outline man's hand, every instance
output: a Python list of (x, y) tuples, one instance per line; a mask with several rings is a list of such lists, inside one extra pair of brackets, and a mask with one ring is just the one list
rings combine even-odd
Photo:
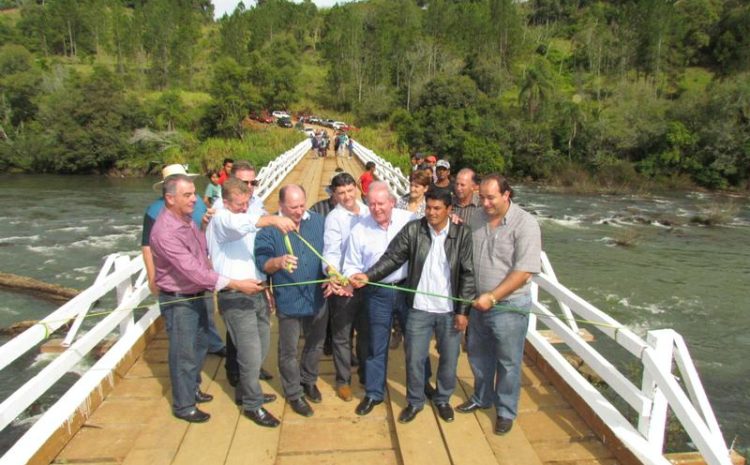
[(485, 293), (480, 295), (477, 299), (475, 299), (473, 303), (473, 307), (479, 311), (484, 312), (490, 310), (493, 306), (492, 299), (489, 293)]
[(454, 213), (450, 215), (450, 220), (452, 223), (457, 225), (462, 224), (464, 223), (463, 219), (457, 214)]
[(359, 289), (363, 287), (368, 284), (369, 280), (366, 274), (362, 273), (357, 273), (349, 277), (349, 281), (354, 289)]
[(456, 330), (460, 332), (465, 330), (468, 324), (468, 319), (466, 315), (460, 315), (456, 314), (454, 318), (454, 326)]
[(291, 273), (297, 268), (298, 264), (298, 260), (296, 256), (287, 254), (280, 257), (278, 257), (280, 269), (283, 269), (290, 273)]
[(205, 230), (207, 226), (215, 212), (215, 208), (208, 208), (206, 212), (202, 218), (202, 229), (204, 229)]
[(293, 232), (297, 230), (295, 223), (289, 218), (281, 216), (274, 216), (270, 217), (273, 218), (272, 225), (279, 230), (283, 234), (287, 234)]
[(249, 295), (256, 294), (264, 290), (264, 283), (261, 281), (253, 279), (246, 279), (242, 280), (233, 280), (231, 288), (241, 292)]

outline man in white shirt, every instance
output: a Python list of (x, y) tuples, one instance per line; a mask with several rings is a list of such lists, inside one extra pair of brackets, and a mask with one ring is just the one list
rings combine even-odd
[[(368, 342), (367, 314), (361, 305), (361, 294), (357, 292), (350, 296), (333, 295), (328, 298), (329, 320), (331, 331), (334, 367), (336, 372), (335, 387), (337, 396), (345, 401), (351, 401), (353, 397), (351, 389), (352, 325), (355, 325), (357, 333), (357, 356), (359, 361), (360, 381), (363, 377)], [(327, 216), (325, 222), (323, 261), (324, 272), (329, 275), (340, 273), (343, 267), (345, 249), (352, 228), (370, 215), (368, 208), (358, 199), (359, 193), (355, 179), (348, 173), (340, 173), (332, 178), (331, 186), (337, 205)]]
[[(270, 340), (269, 311), (263, 292), (250, 295), (226, 289), (218, 293), (218, 305), (228, 331), (236, 346), (239, 369), (239, 382), (236, 388), (235, 401), (242, 406), (245, 415), (260, 426), (277, 427), (280, 421), (263, 408), (263, 404), (275, 400), (276, 396), (272, 394), (264, 394), (258, 381), (261, 365), (267, 354)], [(239, 178), (229, 178), (222, 186), (223, 207), (216, 212), (207, 229), (207, 241), (212, 264), (216, 272), (231, 279), (252, 279), (261, 284), (267, 277), (254, 265), (254, 240), (259, 227), (273, 226), (286, 233), (294, 230), (294, 224), (290, 219), (279, 216), (261, 216), (260, 212), (247, 214), (251, 192), (247, 185)]]
[[(411, 306), (406, 324), (405, 335), (407, 375), (407, 405), (397, 419), (402, 423), (409, 423), (422, 410), (425, 402), (424, 381), (425, 360), (429, 357), (429, 345), (434, 332), (440, 356), (437, 374), (437, 392), (432, 396), (432, 401), (442, 419), (448, 423), (454, 420), (453, 410), (448, 401), (456, 386), (456, 371), (460, 345), (460, 334), (467, 327), (470, 304), (475, 295), (471, 230), (467, 227), (450, 222), (451, 206), (451, 193), (444, 190), (433, 190), (426, 194), (425, 218), (407, 223), (390, 243), (383, 256), (364, 273), (353, 275), (350, 279), (355, 287), (364, 285), (370, 281), (381, 281), (408, 262), (407, 287), (416, 290), (416, 295), (407, 297)], [(455, 301), (451, 299), (460, 297), (461, 301)]]
[[(394, 237), (414, 217), (411, 212), (395, 208), (395, 197), (390, 191), (387, 184), (381, 181), (375, 181), (370, 186), (368, 197), (369, 216), (361, 220), (351, 231), (343, 265), (343, 273), (347, 276), (355, 275), (368, 269), (378, 260)], [(400, 292), (390, 289), (372, 286), (357, 292), (362, 293), (364, 300), (362, 307), (367, 311), (369, 323), (370, 350), (365, 363), (365, 383), (366, 395), (354, 411), (359, 415), (367, 415), (373, 408), (384, 401), (388, 350), (393, 317), (401, 317), (403, 304), (403, 299)], [(406, 276), (407, 267), (403, 266), (381, 279), (384, 283), (400, 284)]]

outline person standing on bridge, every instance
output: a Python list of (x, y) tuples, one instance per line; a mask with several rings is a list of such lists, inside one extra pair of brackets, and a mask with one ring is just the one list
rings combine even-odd
[[(410, 308), (405, 327), (406, 364), (407, 372), (407, 405), (398, 417), (399, 423), (411, 422), (423, 408), (425, 401), (425, 363), (429, 356), (429, 348), (432, 335), (436, 336), (439, 355), (439, 363), (437, 373), (437, 389), (432, 397), (432, 401), (442, 419), (447, 422), (453, 421), (454, 415), (449, 400), (456, 386), (456, 375), (461, 333), (466, 327), (470, 304), (475, 295), (471, 231), (450, 221), (451, 205), (450, 195), (443, 191), (426, 193), (426, 214), (424, 218), (410, 222), (393, 238), (382, 257), (365, 272), (353, 275), (350, 279), (355, 287), (364, 285), (371, 281), (379, 281), (398, 269), (408, 262), (406, 286), (417, 291), (406, 298)], [(451, 301), (452, 296), (464, 301)]]
[[(368, 335), (367, 313), (362, 309), (361, 293), (357, 292), (350, 296), (333, 295), (328, 300), (328, 306), (332, 337), (332, 347), (335, 371), (335, 388), (337, 396), (345, 401), (352, 401), (351, 381), (352, 339), (352, 328), (354, 324), (357, 334), (357, 352), (360, 380), (364, 379), (364, 368), (367, 357)], [(360, 201), (355, 179), (348, 173), (340, 173), (332, 179), (331, 186), (337, 205), (325, 219), (325, 228), (323, 256), (326, 260), (323, 264), (326, 274), (340, 273), (343, 268), (345, 250), (352, 228), (370, 215), (368, 208)]]
[[(314, 413), (306, 398), (318, 404), (323, 398), (316, 385), (319, 365), (328, 317), (321, 286), (315, 283), (305, 284), (311, 281), (318, 281), (325, 278), (321, 259), (303, 242), (301, 237), (316, 250), (323, 250), (324, 220), (319, 214), (306, 210), (306, 195), (302, 186), (291, 184), (281, 188), (279, 192), (280, 214), (294, 221), (296, 232), (284, 236), (277, 229), (265, 228), (255, 237), (255, 265), (272, 278), (273, 291), (277, 305), (277, 315), (279, 324), (278, 361), (284, 395), (292, 409), (298, 414), (308, 417)], [(297, 356), (300, 333), (304, 335), (304, 345), (300, 361)]]
[[(270, 340), (269, 309), (262, 292), (248, 295), (229, 289), (223, 289), (217, 294), (218, 305), (232, 339), (236, 346), (236, 357), (239, 369), (239, 382), (235, 394), (235, 401), (243, 407), (244, 414), (258, 425), (268, 427), (278, 426), (280, 421), (263, 408), (263, 404), (275, 400), (275, 395), (263, 393), (258, 380), (262, 363), (266, 356)], [(233, 279), (250, 279), (265, 282), (266, 276), (254, 266), (254, 244), (257, 231), (262, 227), (273, 226), (285, 234), (294, 230), (295, 225), (288, 217), (264, 215), (263, 211), (248, 211), (252, 190), (239, 178), (230, 177), (221, 188), (225, 207), (217, 211), (208, 226), (206, 234), (211, 261), (216, 272)]]
[(478, 177), (475, 171), (470, 168), (463, 168), (457, 173), (454, 186), (453, 209), (454, 221), (458, 221), (464, 224), (472, 225), (474, 216), (481, 212), (481, 202), (477, 192), (478, 188)]
[(205, 295), (206, 290), (218, 291), (227, 288), (250, 294), (262, 291), (262, 282), (252, 279), (234, 280), (216, 273), (209, 262), (205, 235), (191, 219), (197, 199), (193, 180), (185, 174), (175, 174), (167, 177), (163, 184), (163, 195), (166, 207), (158, 216), (151, 232), (151, 246), (155, 269), (155, 283), (159, 290), (158, 300), (169, 338), (169, 352), (168, 356), (172, 394), (172, 412), (175, 417), (191, 422), (206, 422), (211, 416), (197, 408), (196, 404), (210, 401), (214, 397), (200, 391), (200, 373), (207, 350), (208, 314)]
[(471, 314), (467, 347), (470, 365), (475, 378), (473, 394), (467, 402), (456, 407), (459, 412), (466, 413), (495, 406), (496, 412), (495, 434), (502, 435), (509, 432), (517, 415), (521, 376), (521, 365), (531, 305), (530, 278), (541, 271), (541, 235), (539, 226), (535, 218), (512, 202), (513, 191), (505, 177), (491, 173), (482, 179), (479, 190), (483, 211), (481, 215), (476, 215), (471, 226), (472, 231), (478, 296)]
[(366, 198), (369, 191), (369, 187), (371, 183), (375, 180), (376, 164), (372, 161), (368, 161), (365, 166), (366, 171), (359, 176), (358, 186), (361, 192), (362, 198)]

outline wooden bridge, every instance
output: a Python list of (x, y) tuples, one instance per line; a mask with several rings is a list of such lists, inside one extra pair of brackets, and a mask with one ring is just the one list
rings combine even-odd
[[(276, 365), (276, 326), (272, 318), (273, 341), (265, 367), (275, 375), (271, 382), (262, 382), (265, 392), (277, 393), (278, 399), (265, 407), (283, 421), (279, 428), (268, 429), (257, 426), (243, 415), (234, 402), (234, 391), (227, 381), (222, 359), (209, 355), (204, 367), (202, 389), (214, 396), (214, 400), (200, 407), (213, 416), (206, 424), (189, 424), (171, 416), (169, 374), (167, 362), (167, 336), (159, 324), (144, 340), (142, 353), (133, 352), (129, 361), (120, 365), (113, 389), (75, 435), (53, 459), (53, 463), (100, 465), (216, 465), (263, 464), (460, 465), (616, 464), (615, 453), (607, 447), (549, 381), (533, 363), (533, 351), (528, 352), (527, 362), (524, 366), (519, 418), (510, 434), (501, 437), (493, 434), (494, 413), (492, 409), (470, 414), (457, 413), (454, 423), (444, 423), (429, 406), (410, 424), (399, 424), (395, 419), (405, 404), (405, 371), (403, 346), (390, 351), (387, 400), (366, 416), (358, 417), (353, 410), (365, 393), (354, 377), (355, 400), (347, 403), (336, 397), (333, 389), (334, 371), (331, 357), (322, 358), (318, 385), (323, 395), (322, 404), (312, 404), (316, 414), (308, 419), (297, 415), (284, 403)], [(283, 182), (302, 184), (308, 193), (308, 205), (326, 197), (325, 188), (337, 166), (358, 177), (364, 168), (357, 159), (327, 157), (321, 160), (310, 151)], [(461, 355), (458, 372), (460, 382), (451, 402), (454, 406), (462, 402), (471, 394), (473, 379), (466, 356)], [(278, 196), (273, 192), (265, 204), (269, 211), (276, 210)], [(434, 367), (438, 356), (432, 353)]]

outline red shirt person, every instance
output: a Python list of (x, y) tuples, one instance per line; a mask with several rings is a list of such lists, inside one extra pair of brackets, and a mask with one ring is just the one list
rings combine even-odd
[(224, 182), (230, 177), (234, 162), (234, 160), (230, 158), (225, 158), (223, 161), (223, 166), (219, 174), (218, 185), (223, 185)]
[(358, 184), (364, 198), (369, 191), (369, 187), (371, 183), (375, 180), (374, 175), (376, 167), (374, 162), (371, 161), (366, 163), (366, 171), (360, 176)]

